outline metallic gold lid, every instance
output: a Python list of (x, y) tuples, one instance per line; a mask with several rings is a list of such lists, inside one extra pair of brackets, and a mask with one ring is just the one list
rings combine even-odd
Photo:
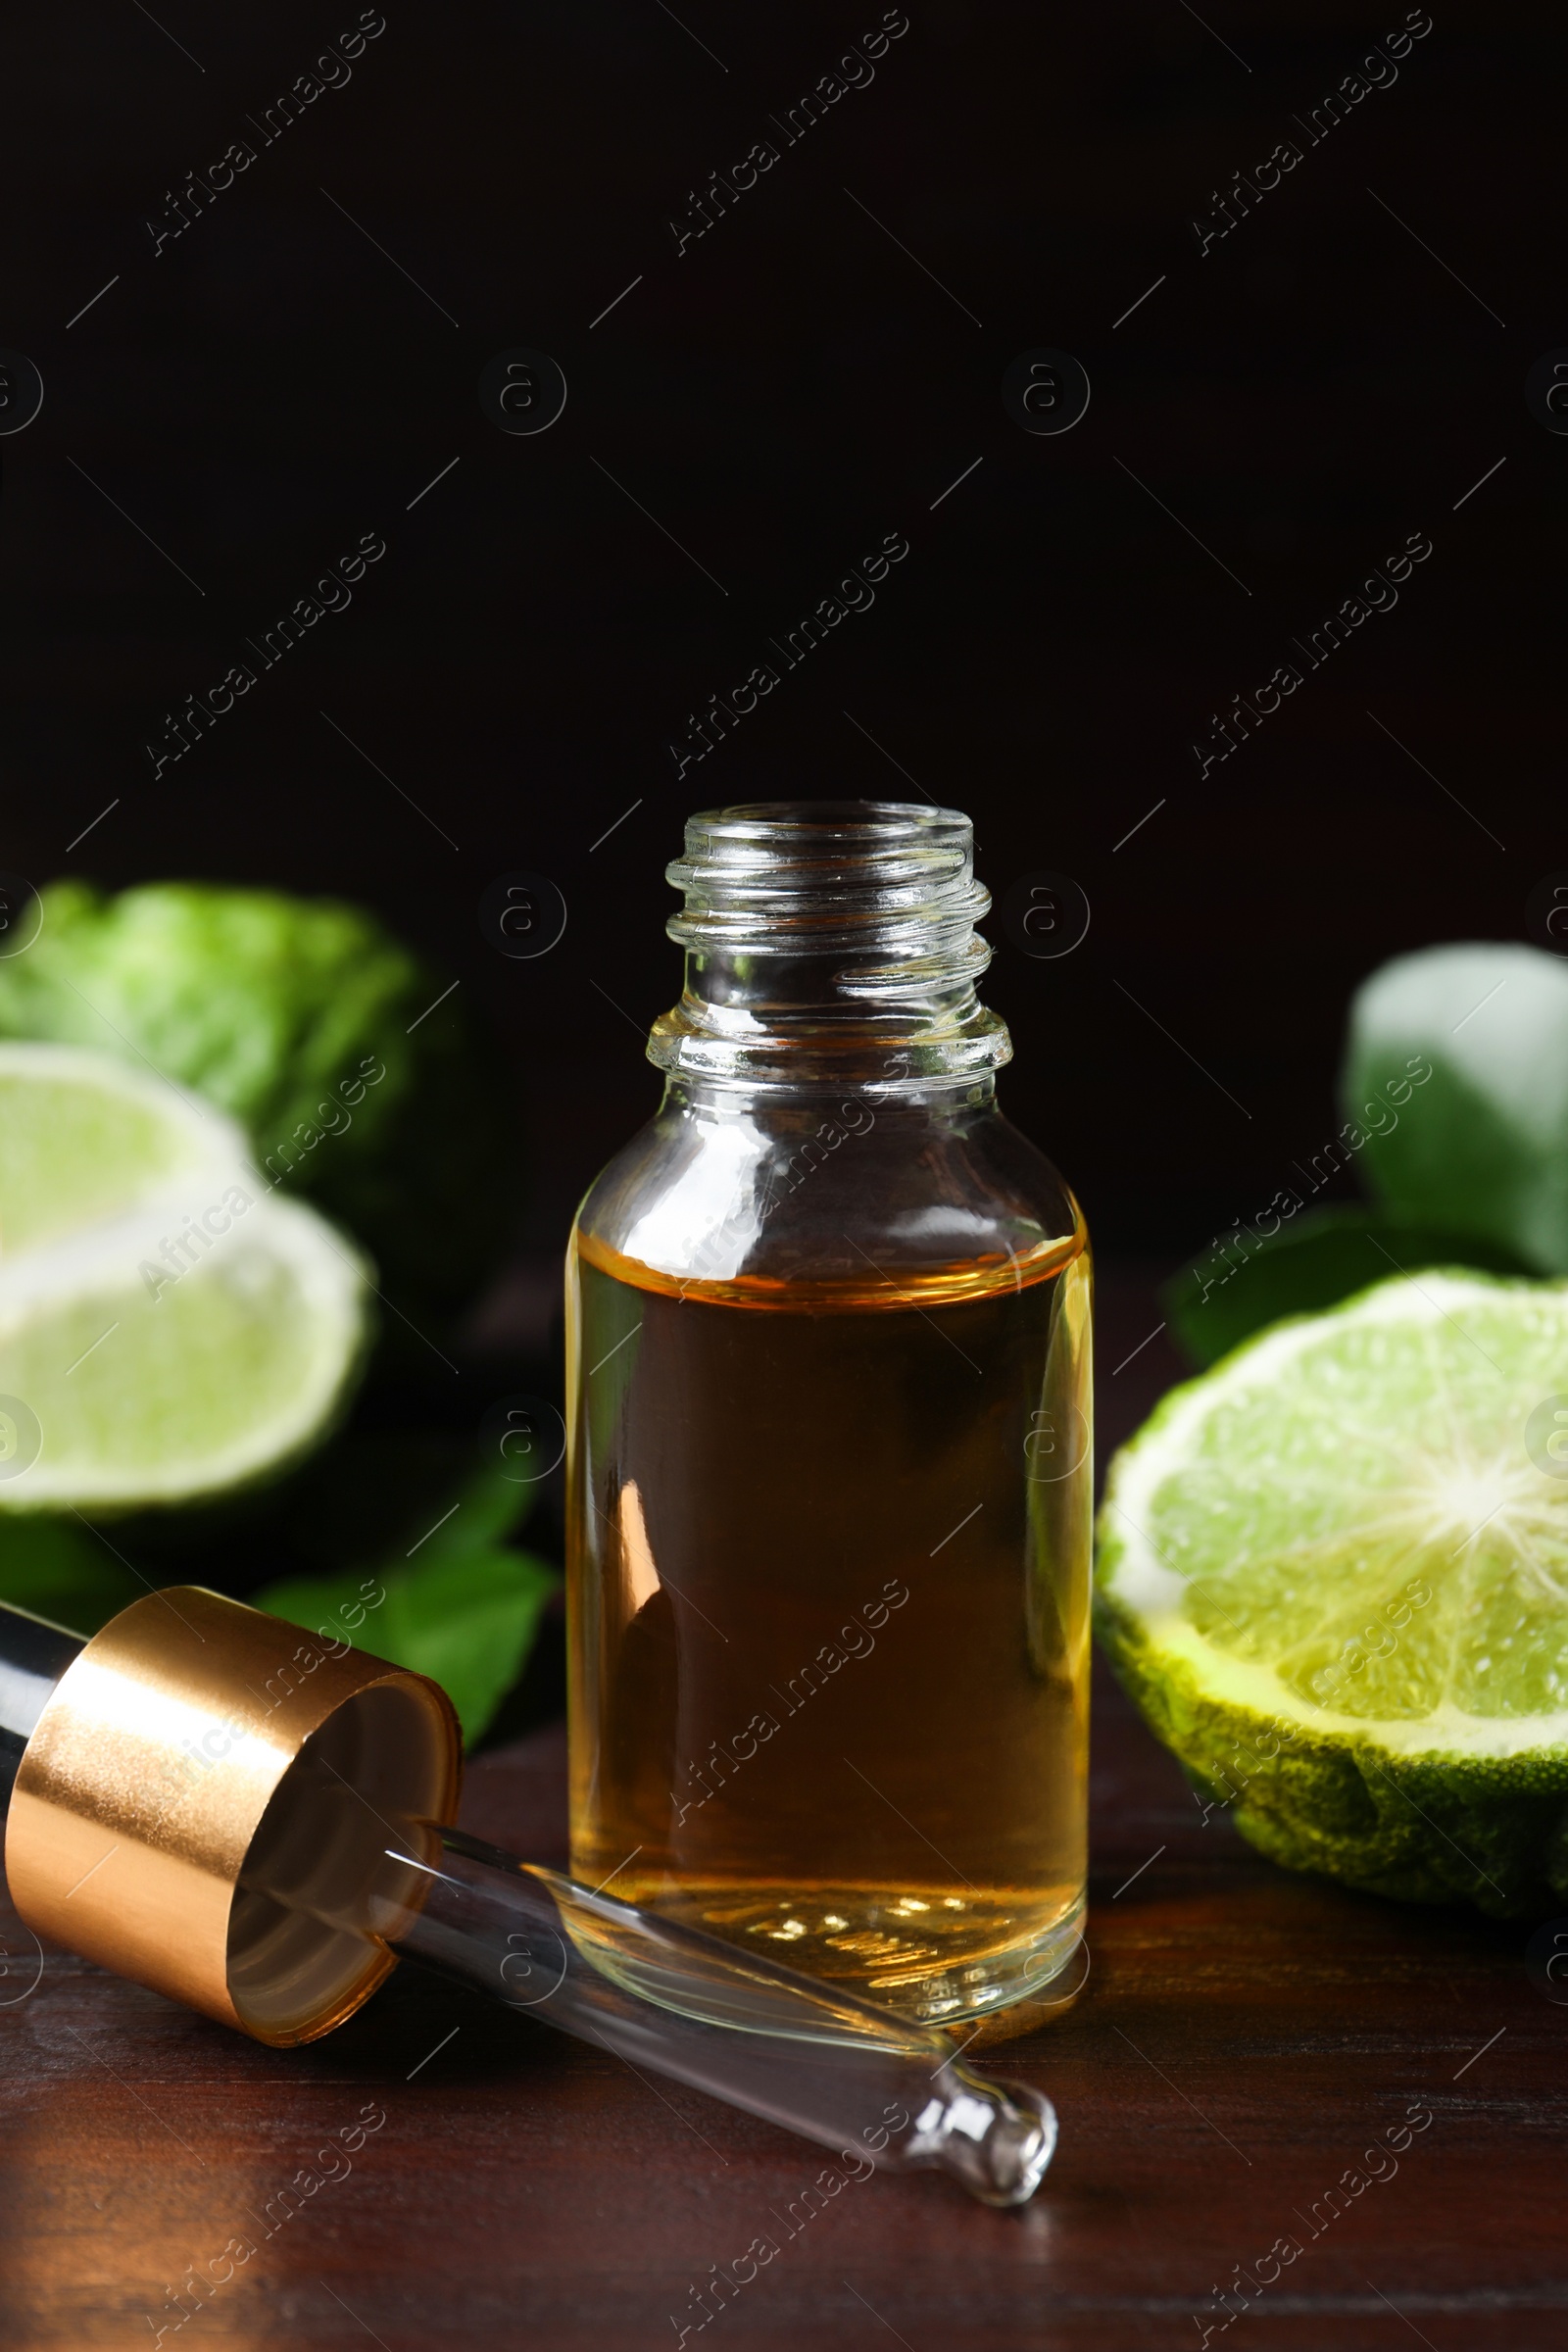
[[(419, 1901), (420, 1824), (453, 1820), (461, 1778), (461, 1736), (451, 1701), (435, 1683), (198, 1587), (148, 1593), (111, 1621), (69, 1666), (45, 1705), (19, 1765), (6, 1827), (5, 1869), (16, 1910), (34, 1932), (266, 2042), (282, 2046), (318, 2037), (350, 2016), (395, 1965), (375, 1931)], [(387, 1864), (387, 1850), (412, 1855), (412, 1864)]]

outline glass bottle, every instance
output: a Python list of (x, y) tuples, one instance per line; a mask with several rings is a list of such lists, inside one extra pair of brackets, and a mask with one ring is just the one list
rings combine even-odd
[(581, 1882), (783, 1960), (920, 2021), (957, 2022), (1032, 1994), (1063, 1968), (1081, 1934), (1085, 1882), (1091, 1507), (1091, 1273), (1083, 1215), (1054, 1168), (998, 1110), (995, 1072), (1012, 1052), (1004, 1025), (974, 994), (991, 953), (972, 928), (990, 902), (973, 875), (971, 822), (958, 812), (902, 804), (799, 802), (733, 807), (693, 816), (670, 879), (686, 896), (668, 930), (686, 951), (684, 995), (653, 1029), (648, 1055), (666, 1075), (662, 1107), (600, 1176), (578, 1211), (567, 1257), (568, 1530), (572, 1872)]

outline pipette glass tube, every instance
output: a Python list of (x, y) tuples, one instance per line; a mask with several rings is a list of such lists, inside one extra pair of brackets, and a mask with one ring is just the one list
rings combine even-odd
[(422, 1865), (428, 1887), (423, 1904), (389, 1940), (393, 1950), (617, 2055), (634, 2068), (665, 2075), (858, 2160), (891, 2171), (944, 2169), (983, 2202), (1009, 2207), (1033, 2195), (1053, 2156), (1057, 2127), (1050, 2100), (1030, 2086), (990, 2081), (962, 2063), (948, 2033), (914, 2025), (779, 1965), (619, 1901), (457, 1832), (447, 1831), (439, 1861)]

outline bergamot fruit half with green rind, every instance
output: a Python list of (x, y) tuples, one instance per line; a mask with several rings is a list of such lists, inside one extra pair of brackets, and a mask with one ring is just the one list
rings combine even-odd
[(1467, 1899), (1491, 1914), (1547, 1914), (1568, 1902), (1568, 1285), (1499, 1280), (1453, 1270), (1386, 1281), (1329, 1312), (1277, 1324), (1170, 1396), (1113, 1461), (1102, 1512), (1096, 1621), (1116, 1672), (1153, 1731), (1184, 1764), (1201, 1807), (1218, 1806), (1273, 1861), (1394, 1897), (1430, 1902)]
[(354, 1383), (366, 1347), (369, 1268), (351, 1243), (307, 1207), (278, 1200), (249, 1156), (243, 1132), (220, 1112), (159, 1075), (78, 1048), (0, 1043), (0, 1513), (74, 1510), (95, 1515), (214, 1496), (268, 1479), (313, 1447), (335, 1419)]
[(503, 1243), (516, 1208), (508, 1088), (463, 1010), (465, 992), (393, 936), (368, 910), (339, 902), (206, 883), (148, 883), (109, 897), (78, 880), (49, 883), (39, 896), (40, 927), (24, 952), (0, 953), (0, 1038), (82, 1047), (191, 1089), (243, 1125), (259, 1170), (279, 1195), (305, 1196), (363, 1241), (383, 1269), (390, 1295), (416, 1320), (463, 1305)]

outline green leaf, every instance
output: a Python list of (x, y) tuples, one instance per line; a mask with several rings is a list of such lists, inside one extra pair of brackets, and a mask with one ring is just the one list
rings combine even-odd
[(451, 1556), (391, 1575), (374, 1644), (395, 1662), (429, 1676), (446, 1688), (459, 1713), (468, 1746), (482, 1736), (531, 1651), (544, 1607), (561, 1584), (557, 1572), (535, 1556), (521, 1551), (492, 1549), (481, 1552)]
[(150, 1589), (80, 1522), (39, 1514), (0, 1519), (0, 1599), (83, 1635), (95, 1634), (111, 1617)]
[(1358, 1155), (1369, 1188), (1394, 1215), (1466, 1235), (1513, 1253), (1534, 1273), (1568, 1274), (1568, 962), (1526, 946), (1463, 945), (1431, 949), (1395, 959), (1368, 978), (1353, 1002), (1343, 1084), (1347, 1144)]
[(465, 1479), (457, 1493), (458, 1509), (417, 1547), (416, 1557), (475, 1550), (482, 1544), (491, 1544), (515, 1532), (528, 1517), (537, 1490), (536, 1482), (524, 1482), (507, 1474), (505, 1465), (486, 1463)]
[(533, 1491), (489, 1465), (471, 1472), (453, 1500), (421, 1489), (420, 1511), (440, 1509), (433, 1525), (416, 1530), (412, 1544), (399, 1538), (381, 1567), (367, 1575), (349, 1566), (328, 1575), (276, 1582), (251, 1597), (253, 1604), (331, 1640), (344, 1640), (442, 1683), (456, 1705), (469, 1746), (483, 1734), (532, 1650), (544, 1606), (561, 1583), (558, 1572), (532, 1554), (506, 1547), (501, 1541), (527, 1513)]
[(1466, 1234), (1448, 1232), (1358, 1206), (1335, 1206), (1304, 1212), (1265, 1239), (1241, 1228), (1225, 1249), (1204, 1251), (1165, 1286), (1160, 1296), (1171, 1328), (1198, 1366), (1207, 1367), (1254, 1332), (1286, 1315), (1323, 1310), (1385, 1277), (1428, 1268), (1463, 1266), (1504, 1273), (1534, 1272), (1516, 1253)]
[(277, 1581), (249, 1595), (249, 1605), (296, 1624), (329, 1642), (347, 1642), (377, 1654), (386, 1654), (374, 1614), (386, 1604), (387, 1585), (379, 1575), (346, 1569), (337, 1576), (292, 1578)]
[[(538, 1483), (518, 1483), (502, 1475), (504, 1464), (479, 1461), (471, 1434), (418, 1428), (411, 1430), (350, 1431), (330, 1444), (301, 1475), (281, 1531), (281, 1541), (299, 1558), (341, 1584), (345, 1562), (371, 1565), (424, 1555), (420, 1538), (447, 1549), (455, 1538), (468, 1548), (515, 1532), (523, 1524), (538, 1494)], [(448, 1529), (439, 1525), (456, 1501), (463, 1506)]]

